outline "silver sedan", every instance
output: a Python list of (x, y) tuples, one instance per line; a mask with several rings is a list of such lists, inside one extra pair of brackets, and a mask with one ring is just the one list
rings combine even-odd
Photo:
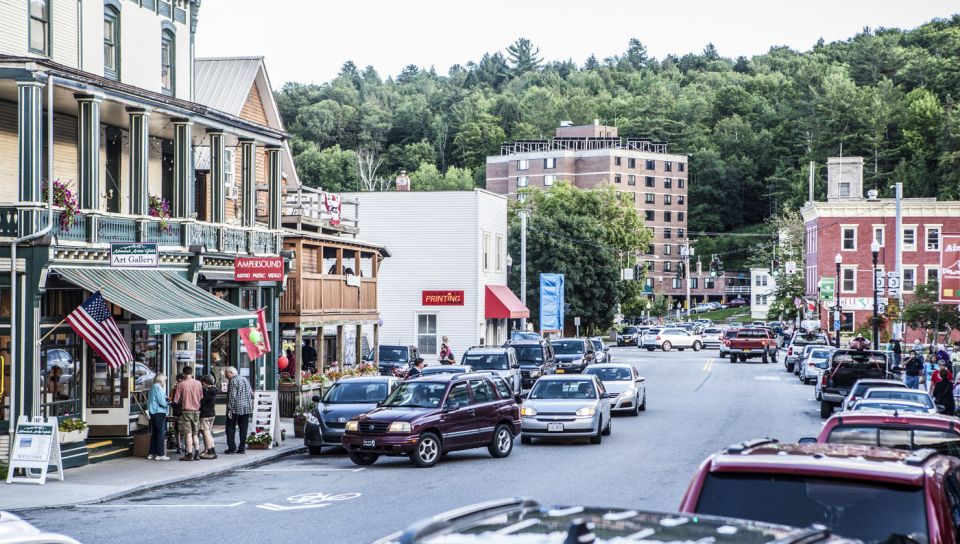
[(601, 435), (610, 435), (612, 428), (610, 395), (596, 375), (584, 375), (549, 375), (541, 377), (530, 391), (520, 396), (524, 399), (521, 410), (522, 429), (521, 444), (530, 444), (533, 437), (589, 437), (592, 444), (601, 444)]
[(588, 366), (583, 375), (595, 375), (600, 378), (601, 382), (606, 390), (612, 397), (610, 401), (612, 411), (628, 412), (631, 416), (635, 416), (646, 409), (645, 388), (645, 379), (639, 376), (635, 368), (627, 364), (599, 364)]

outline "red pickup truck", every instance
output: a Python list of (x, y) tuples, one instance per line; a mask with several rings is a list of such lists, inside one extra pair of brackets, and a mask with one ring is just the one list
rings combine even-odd
[(772, 360), (775, 364), (778, 359), (778, 350), (775, 339), (770, 330), (763, 328), (745, 328), (738, 331), (736, 336), (724, 341), (728, 343), (731, 363), (735, 363), (738, 357), (741, 362), (745, 362), (748, 358), (762, 357), (762, 362), (766, 364)]

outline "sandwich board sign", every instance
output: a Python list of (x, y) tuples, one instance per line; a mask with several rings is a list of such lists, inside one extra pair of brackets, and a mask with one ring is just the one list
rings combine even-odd
[[(59, 425), (56, 417), (51, 417), (45, 421), (41, 415), (30, 420), (27, 416), (21, 415), (18, 420), (12, 446), (8, 474), (6, 483), (36, 483), (44, 486), (50, 464), (54, 465), (61, 482), (64, 478), (59, 440)], [(25, 475), (20, 477), (15, 476), (17, 469), (24, 469)]]

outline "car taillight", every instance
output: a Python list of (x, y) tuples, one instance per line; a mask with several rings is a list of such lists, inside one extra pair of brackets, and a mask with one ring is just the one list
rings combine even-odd
[(789, 355), (793, 355), (793, 349), (792, 345), (789, 349), (788, 354)]
[(821, 386), (825, 387), (828, 385), (828, 381), (829, 379), (828, 375), (824, 372), (821, 376)]
[(658, 334), (657, 339), (657, 340), (661, 340), (661, 338)]

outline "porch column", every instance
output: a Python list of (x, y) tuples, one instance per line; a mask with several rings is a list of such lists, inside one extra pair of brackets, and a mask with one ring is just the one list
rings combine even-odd
[(210, 219), (212, 223), (218, 224), (226, 222), (225, 213), (225, 169), (224, 165), (225, 157), (225, 140), (223, 131), (207, 131), (210, 138), (210, 158), (211, 164), (210, 168), (211, 198), (211, 215)]
[(99, 168), (100, 138), (100, 104), (103, 97), (95, 95), (78, 93), (74, 95), (78, 103), (78, 183), (80, 198), (80, 209), (101, 211)]
[(345, 352), (344, 329), (344, 325), (337, 325), (337, 368), (342, 369), (344, 364)]
[(355, 360), (354, 364), (359, 366), (362, 362), (362, 324), (357, 324), (356, 327), (355, 352), (356, 352)]
[(266, 147), (268, 158), (267, 164), (268, 170), (268, 203), (267, 218), (268, 228), (272, 230), (279, 230), (281, 227), (281, 204), (280, 199), (281, 195), (282, 171), (281, 157), (282, 147), (270, 145)]
[(246, 227), (251, 227), (255, 225), (256, 202), (256, 142), (251, 139), (240, 139), (242, 161), (241, 172), (241, 183), (242, 225)]
[[(43, 103), (42, 90), (45, 84), (41, 82), (31, 78), (17, 81), (18, 91), (18, 197), (21, 202), (42, 202), (41, 182), (42, 174)], [(20, 234), (27, 234), (40, 229), (40, 212), (22, 211), (20, 219)]]
[(303, 330), (300, 323), (296, 323), (295, 342), (295, 363), (291, 372), (294, 376), (297, 389), (297, 393), (298, 397), (301, 397), (301, 405), (303, 405), (302, 398), (300, 391), (300, 387), (302, 384), (302, 348), (303, 338), (302, 336)]
[(320, 326), (316, 330), (317, 367), (317, 372), (322, 374), (324, 370), (325, 358), (324, 326)]
[(379, 369), (379, 324), (375, 323), (373, 326), (373, 362), (375, 367)]
[(129, 214), (138, 215), (147, 215), (149, 210), (148, 202), (149, 156), (149, 127), (148, 122), (150, 111), (143, 108), (126, 108), (129, 115), (129, 132), (130, 144), (129, 157), (131, 190)]
[(176, 118), (172, 120), (174, 128), (174, 188), (172, 208), (172, 218), (189, 218), (194, 212), (193, 198), (194, 188), (194, 174), (192, 148), (192, 121), (185, 118)]

